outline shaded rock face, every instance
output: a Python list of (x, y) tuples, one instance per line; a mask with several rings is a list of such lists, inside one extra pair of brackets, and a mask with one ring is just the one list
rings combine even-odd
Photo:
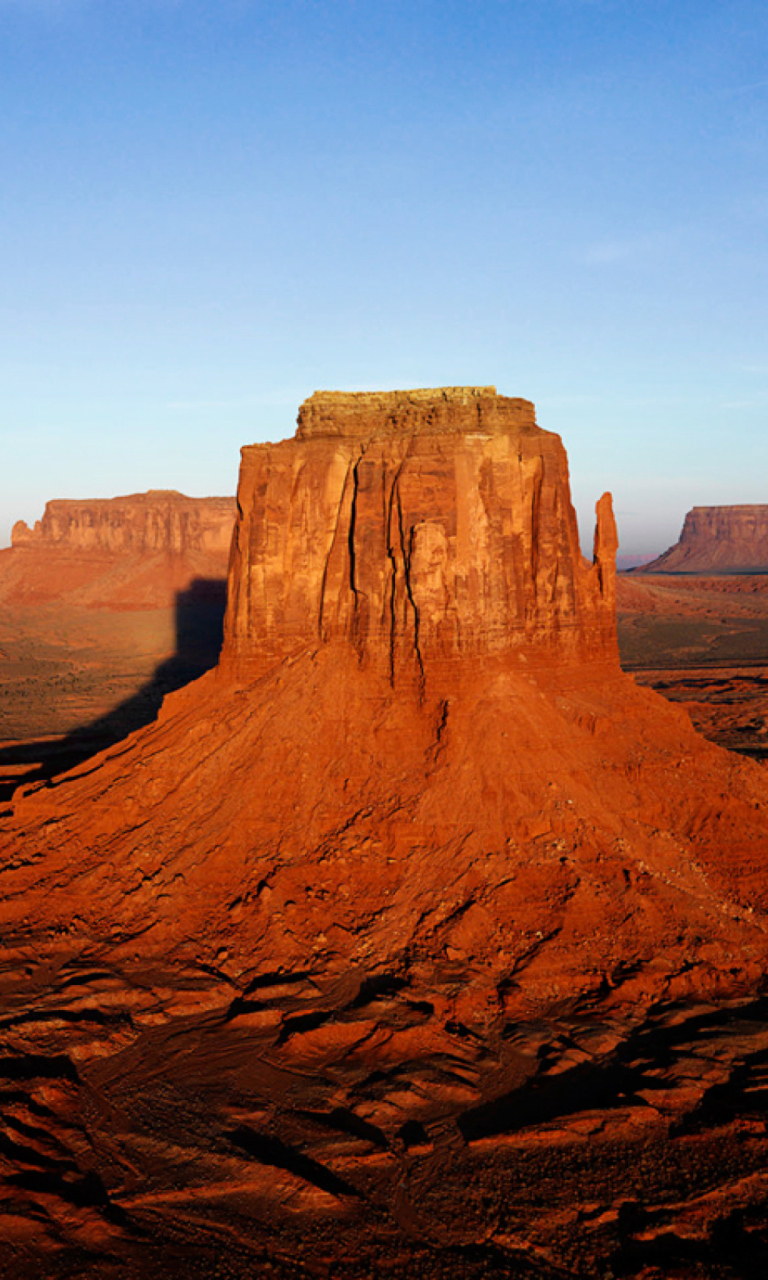
[(768, 570), (768, 504), (696, 507), (687, 513), (678, 543), (655, 560), (643, 566), (638, 572), (698, 573), (739, 572)]
[(24, 521), (17, 522), (12, 531), (12, 547), (21, 547), (69, 549), (74, 551), (137, 552), (142, 553), (164, 551), (180, 554), (190, 551), (226, 553), (229, 548), (235, 511), (234, 499), (228, 497), (190, 498), (175, 491), (153, 490), (145, 493), (100, 500), (54, 500), (47, 503), (43, 517), (31, 530)]
[(492, 387), (369, 394), (317, 393), (301, 407), (296, 438), (276, 445), (255, 445), (243, 450), (223, 660), (228, 669), (261, 670), (308, 645), (342, 638), (391, 675), (415, 662), (421, 674), (437, 663), (529, 649), (566, 658), (615, 654), (613, 569), (616, 541), (609, 499), (601, 501), (594, 565), (587, 565), (579, 552), (576, 522), (569, 495), (567, 462), (560, 438), (537, 427), (531, 403), (498, 395)]

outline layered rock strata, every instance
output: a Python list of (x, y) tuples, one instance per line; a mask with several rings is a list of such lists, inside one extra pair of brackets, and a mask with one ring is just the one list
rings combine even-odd
[(583, 562), (569, 493), (566, 456), (559, 437), (537, 427), (532, 403), (496, 395), (495, 388), (455, 388), (432, 391), (369, 394), (317, 393), (301, 407), (296, 439), (243, 449), (238, 502), (241, 514), (234, 539), (223, 660), (227, 670), (258, 672), (309, 645), (343, 638), (364, 658), (389, 667), (391, 674), (414, 658), (418, 666), (533, 649), (559, 658), (615, 655), (613, 579), (616, 539), (609, 498), (600, 502), (594, 565)]
[(713, 506), (695, 507), (687, 513), (679, 541), (661, 556), (635, 571), (645, 573), (694, 573), (699, 574), (768, 571), (768, 504)]

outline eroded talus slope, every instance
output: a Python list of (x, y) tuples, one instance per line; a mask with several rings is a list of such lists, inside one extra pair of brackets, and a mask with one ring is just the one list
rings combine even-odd
[(754, 768), (702, 742), (678, 714), (606, 667), (512, 671), (486, 668), (437, 703), (395, 702), (385, 679), (363, 672), (346, 646), (329, 645), (240, 689), (222, 689), (216, 676), (169, 700), (157, 725), (141, 732), (81, 777), (69, 776), (52, 790), (18, 798), (6, 831), (2, 915), (5, 943), (24, 946), (45, 926), (78, 950), (105, 939), (124, 941), (128, 955), (155, 952), (213, 958), (223, 947), (236, 974), (262, 961), (274, 966), (391, 967), (448, 957), (472, 966), (479, 991), (468, 992), (468, 1018), (483, 1018), (500, 978), (515, 976), (517, 999), (556, 1001), (640, 967), (633, 986), (647, 996), (697, 983), (710, 992), (734, 990), (757, 976), (764, 958), (765, 859), (768, 847), (765, 781)]

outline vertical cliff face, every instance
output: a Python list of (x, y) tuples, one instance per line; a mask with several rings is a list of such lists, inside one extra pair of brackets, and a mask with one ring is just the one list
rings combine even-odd
[(31, 530), (23, 521), (16, 522), (12, 534), (13, 548), (27, 547), (85, 552), (93, 551), (122, 554), (127, 552), (144, 554), (161, 551), (179, 554), (194, 551), (209, 553), (227, 553), (236, 506), (230, 497), (190, 498), (175, 491), (152, 490), (146, 493), (101, 500), (54, 500), (47, 503), (43, 517)]
[(600, 500), (594, 564), (582, 559), (569, 489), (566, 455), (558, 436), (538, 428), (530, 402), (498, 396), (493, 388), (445, 388), (441, 390), (366, 394), (318, 393), (301, 406), (296, 437), (276, 445), (254, 445), (243, 450), (238, 500), (239, 513), (231, 561), (223, 665), (227, 670), (258, 671), (303, 648), (342, 638), (352, 643), (362, 658), (391, 673), (414, 666), (421, 671), (459, 658), (492, 656), (514, 651), (567, 658), (615, 657), (613, 574), (616, 541), (609, 497)]
[(679, 541), (655, 561), (642, 566), (642, 572), (708, 573), (768, 570), (768, 504), (747, 505), (713, 506), (696, 507), (687, 513)]

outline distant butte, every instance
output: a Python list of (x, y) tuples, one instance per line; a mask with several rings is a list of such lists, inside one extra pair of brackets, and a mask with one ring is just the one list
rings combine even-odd
[(700, 574), (768, 572), (768, 504), (712, 506), (695, 507), (687, 513), (679, 541), (658, 558), (632, 571), (638, 573), (683, 573)]
[[(131, 1263), (126, 1275), (180, 1274), (226, 1247), (229, 1275), (247, 1275), (266, 1261), (276, 1274), (445, 1276), (638, 1274), (677, 1240), (706, 1252), (758, 1196), (766, 1134), (731, 1141), (730, 1051), (723, 1040), (729, 1007), (742, 1007), (740, 1062), (733, 1089), (760, 1087), (768, 1033), (760, 992), (768, 959), (768, 786), (762, 769), (699, 738), (685, 715), (620, 671), (615, 630), (615, 528), (608, 494), (599, 500), (592, 562), (580, 554), (562, 441), (537, 425), (532, 404), (483, 388), (313, 396), (302, 406), (295, 439), (243, 449), (222, 656), (218, 668), (166, 698), (157, 720), (49, 786), (18, 788), (0, 824), (0, 968), (8, 1013), (2, 1062), (18, 1128), (0, 1152), (9, 1186), (25, 1189), (6, 1249), (55, 1251), (74, 1275), (98, 1275), (98, 1249)], [(699, 1144), (710, 1089), (718, 1131)], [(30, 1132), (49, 1163), (29, 1177)]]
[(17, 521), (12, 532), (12, 547), (65, 547), (72, 550), (122, 552), (128, 551), (147, 552), (165, 551), (181, 554), (187, 551), (228, 551), (235, 508), (234, 498), (228, 497), (190, 498), (174, 490), (151, 490), (147, 492), (108, 499), (77, 500), (59, 499), (48, 502), (42, 519), (30, 530), (24, 521)]
[(229, 552), (236, 511), (235, 497), (191, 498), (175, 491), (156, 490), (108, 499), (52, 500), (31, 529), (21, 520), (14, 526), (12, 546), (0, 552), (0, 797), (19, 776), (38, 776), (101, 748), (154, 717), (164, 693), (197, 676), (216, 662), (220, 648)]

